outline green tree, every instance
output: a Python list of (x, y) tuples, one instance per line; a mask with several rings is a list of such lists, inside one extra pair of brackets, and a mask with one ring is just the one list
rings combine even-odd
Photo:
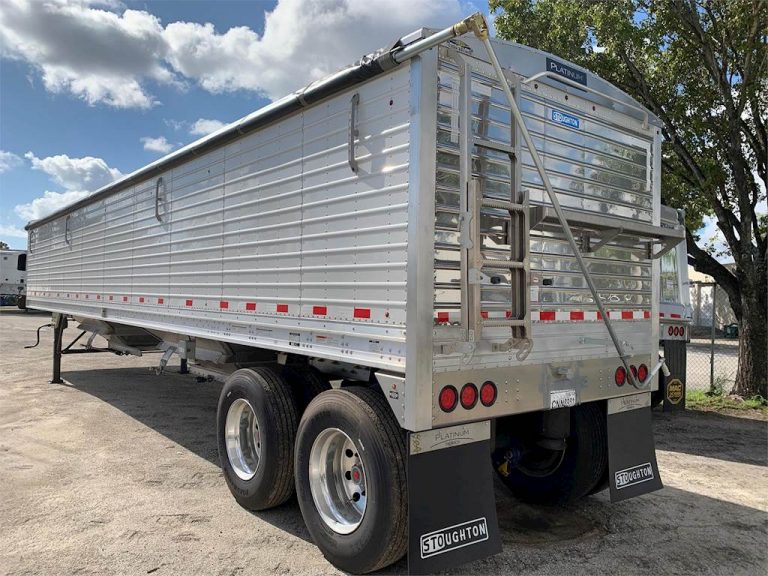
[(0, 249), (5, 250), (9, 249), (9, 247), (7, 243), (3, 241), (0, 241)]
[[(768, 98), (768, 8), (765, 0), (490, 0), (490, 8), (496, 12), (495, 28), (500, 37), (547, 51), (588, 68), (630, 94), (658, 116), (663, 125), (663, 202), (687, 210), (687, 248), (690, 262), (696, 270), (710, 275), (726, 292), (740, 327), (740, 354), (735, 393), (767, 397), (768, 347), (766, 224), (764, 213), (768, 155), (766, 105)], [(714, 217), (736, 266), (731, 271), (719, 262), (711, 247), (701, 246), (695, 231), (701, 228), (704, 217)]]

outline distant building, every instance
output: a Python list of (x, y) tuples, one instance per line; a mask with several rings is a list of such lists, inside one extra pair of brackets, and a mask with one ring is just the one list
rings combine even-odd
[[(714, 279), (710, 276), (696, 271), (689, 265), (688, 270), (690, 289), (690, 297), (692, 309), (692, 328), (695, 333), (701, 333), (711, 329), (713, 309), (713, 287)], [(727, 326), (736, 322), (727, 293), (720, 286), (716, 286), (715, 311), (715, 328), (719, 333)], [(724, 265), (729, 269), (733, 269), (734, 263)]]

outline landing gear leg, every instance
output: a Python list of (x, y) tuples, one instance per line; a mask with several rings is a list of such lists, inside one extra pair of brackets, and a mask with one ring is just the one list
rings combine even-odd
[(51, 384), (62, 384), (61, 373), (62, 342), (64, 330), (67, 328), (67, 322), (66, 315), (54, 313), (52, 318), (54, 331), (53, 350), (53, 363)]

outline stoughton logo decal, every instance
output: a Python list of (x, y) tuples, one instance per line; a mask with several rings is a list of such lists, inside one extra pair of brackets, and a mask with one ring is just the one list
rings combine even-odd
[(578, 117), (553, 109), (552, 109), (551, 113), (551, 117), (552, 121), (556, 122), (569, 127), (576, 129), (580, 129), (580, 121)]
[(653, 468), (650, 462), (615, 472), (615, 479), (616, 489), (620, 489), (628, 487), (647, 481), (655, 479), (654, 478)]
[(486, 518), (482, 517), (474, 520), (441, 529), (421, 536), (420, 540), (421, 548), (421, 558), (424, 559), (460, 548), (488, 540), (488, 530)]

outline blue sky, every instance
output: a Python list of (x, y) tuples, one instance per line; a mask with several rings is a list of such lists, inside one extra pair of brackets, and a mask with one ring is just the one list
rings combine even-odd
[(26, 247), (24, 225), (151, 161), (318, 78), (324, 76), (420, 26), (449, 25), (479, 8), (487, 12), (487, 3), (458, 0), (282, 0), (270, 2), (175, 0), (171, 1), (65, 0), (4, 0), (0, 16), (0, 239), (17, 249)]

